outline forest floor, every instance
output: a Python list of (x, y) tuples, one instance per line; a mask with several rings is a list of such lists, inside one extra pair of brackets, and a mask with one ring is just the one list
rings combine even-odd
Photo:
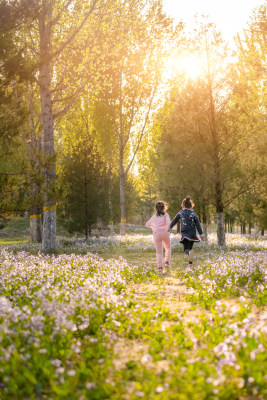
[[(140, 283), (131, 283), (130, 281), (126, 292), (129, 297), (133, 296), (134, 299), (139, 306), (147, 310), (160, 309), (166, 309), (172, 314), (178, 315), (181, 322), (186, 326), (191, 323), (199, 322), (198, 317), (208, 320), (209, 319), (213, 320), (214, 308), (211, 313), (210, 305), (197, 301), (190, 300), (190, 291), (187, 284), (187, 280), (183, 278), (187, 273), (188, 257), (180, 253), (173, 252), (172, 257), (171, 268), (163, 267), (163, 273), (157, 280), (147, 281)], [(114, 347), (114, 365), (116, 369), (126, 368), (131, 361), (140, 362), (144, 354), (149, 352), (149, 343), (140, 339), (119, 338)], [(253, 298), (249, 296), (240, 285), (239, 290), (239, 295), (233, 296), (222, 296), (223, 300), (217, 300), (221, 309), (224, 309), (226, 315), (231, 319), (237, 312), (240, 304), (248, 308), (250, 317), (253, 318), (254, 322), (264, 320), (267, 328), (267, 306), (262, 306), (258, 307), (253, 302)], [(120, 253), (119, 257), (123, 257), (130, 265), (133, 263), (140, 266), (149, 266), (157, 271), (155, 254), (151, 253), (141, 254), (138, 252), (126, 253)], [(159, 373), (163, 371), (169, 372), (171, 367), (172, 359), (168, 359), (167, 355), (157, 362), (149, 359), (148, 362), (152, 368), (153, 362), (155, 370)], [(167, 318), (163, 320), (163, 332), (168, 327), (174, 327), (178, 321)], [(205, 259), (205, 252), (196, 250), (196, 256), (194, 262), (194, 269), (200, 265), (199, 256)], [(240, 397), (246, 399), (257, 399), (264, 398), (259, 395)], [(194, 334), (188, 329), (186, 329), (187, 336), (194, 340)], [(102, 253), (103, 258), (107, 258), (111, 255)], [(172, 351), (177, 352), (177, 349), (173, 348)], [(244, 291), (247, 298), (243, 296)], [(230, 394), (229, 399), (233, 398)], [(168, 340), (168, 334), (165, 339)], [(188, 272), (189, 276), (192, 272)]]
[(187, 270), (187, 258), (182, 252), (178, 235), (172, 235), (172, 250), (171, 269), (158, 276), (152, 235), (135, 235), (93, 238), (86, 242), (76, 239), (61, 237), (56, 255), (42, 255), (40, 246), (16, 241), (4, 243), (0, 248), (1, 265), (0, 276), (0, 389), (0, 400), (38, 399), (43, 400), (136, 400), (142, 398), (146, 400), (264, 400), (267, 396), (267, 269), (266, 238), (255, 238), (251, 236), (228, 235), (226, 249), (217, 248), (215, 238), (210, 235), (210, 245), (195, 244), (195, 259), (193, 272)]

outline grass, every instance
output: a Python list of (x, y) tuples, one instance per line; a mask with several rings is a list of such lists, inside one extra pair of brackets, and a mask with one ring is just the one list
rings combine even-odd
[[(15, 255), (3, 254), (3, 267), (0, 271), (0, 388), (2, 400), (16, 399), (61, 400), (158, 400), (264, 400), (267, 396), (266, 294), (258, 289), (263, 283), (263, 268), (253, 269), (258, 262), (252, 252), (221, 251), (195, 245), (196, 260), (193, 275), (186, 272), (187, 260), (180, 248), (172, 252), (171, 273), (158, 277), (155, 251), (132, 250), (128, 243), (108, 250), (103, 249), (98, 253), (101, 258), (87, 253), (82, 257), (70, 242), (68, 257), (62, 248), (57, 256), (28, 255), (24, 253)], [(1, 239), (7, 245), (25, 240), (15, 236)], [(24, 224), (17, 220), (12, 229), (23, 228)], [(246, 256), (257, 261), (250, 266)], [(242, 291), (231, 289), (235, 284), (239, 287)], [(226, 273), (236, 266), (231, 275)], [(231, 279), (230, 288), (226, 284)], [(214, 284), (214, 292), (209, 291)]]
[(16, 245), (29, 243), (29, 239), (21, 238), (0, 238), (0, 246), (5, 246), (14, 245), (12, 244)]

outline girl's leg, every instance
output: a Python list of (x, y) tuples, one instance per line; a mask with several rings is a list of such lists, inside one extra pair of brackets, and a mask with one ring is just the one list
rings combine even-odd
[(190, 242), (190, 246), (189, 257), (188, 256), (189, 260), (189, 264), (192, 264), (193, 263), (194, 255), (194, 250), (193, 248), (194, 242)]
[(165, 262), (166, 262), (170, 263), (171, 253), (171, 249), (170, 234), (168, 232), (164, 232), (163, 237), (163, 241), (165, 249)]
[(156, 250), (157, 262), (158, 268), (162, 268), (162, 237), (161, 233), (158, 232), (157, 234), (157, 232), (153, 234), (153, 237)]
[(183, 242), (184, 248), (184, 253), (188, 255), (189, 266), (192, 266), (194, 254), (193, 246), (194, 242), (189, 240), (184, 240), (184, 244)]
[(189, 240), (185, 239), (183, 243), (184, 249), (184, 253), (188, 255), (189, 255), (190, 249), (191, 251), (190, 244), (191, 242)]

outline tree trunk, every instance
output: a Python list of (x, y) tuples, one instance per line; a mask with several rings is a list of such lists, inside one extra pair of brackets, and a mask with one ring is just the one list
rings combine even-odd
[(220, 170), (218, 165), (217, 167), (215, 167), (216, 174), (215, 189), (216, 210), (217, 230), (217, 235), (218, 247), (222, 247), (226, 246), (225, 237), (224, 221), (223, 214), (223, 209), (222, 194), (221, 187)]
[(248, 232), (251, 236), (251, 233), (252, 225), (250, 221), (248, 229)]
[(44, 189), (44, 199), (43, 234), (42, 247), (44, 252), (52, 251), (56, 249), (56, 204), (53, 187), (55, 182), (56, 175), (55, 160), (54, 145), (53, 116), (52, 109), (51, 86), (50, 46), (51, 32), (51, 27), (47, 13), (52, 12), (46, 10), (46, 3), (45, 1), (43, 12), (40, 16), (39, 23), (40, 45), (40, 73), (39, 77), (40, 87), (41, 111), (41, 117), (40, 117), (42, 129), (41, 140), (42, 153), (44, 158), (44, 166), (43, 171), (45, 180)]
[(224, 247), (225, 245), (225, 236), (224, 225), (223, 212), (218, 212), (216, 213), (217, 227), (217, 234), (218, 246), (220, 247)]
[(84, 194), (85, 210), (84, 208), (85, 216), (85, 239), (87, 242), (88, 238), (88, 218), (89, 220), (88, 213), (88, 188), (87, 172), (86, 159), (86, 155), (83, 160), (84, 164)]
[(265, 230), (263, 226), (261, 229), (261, 235), (264, 236), (264, 232)]
[(206, 52), (208, 71), (208, 80), (209, 102), (209, 114), (210, 120), (209, 122), (212, 141), (212, 153), (214, 173), (214, 185), (216, 209), (217, 229), (217, 236), (218, 244), (221, 248), (225, 246), (225, 235), (223, 213), (224, 208), (223, 203), (222, 191), (223, 191), (221, 175), (221, 170), (219, 152), (219, 141), (216, 123), (216, 114), (214, 101), (213, 94), (213, 85), (212, 76), (210, 68), (210, 58), (208, 42), (206, 36)]
[(255, 224), (254, 227), (254, 231), (255, 229), (254, 234), (256, 237), (259, 235), (259, 226)]
[(205, 236), (205, 243), (208, 244), (208, 229), (207, 229), (208, 227), (207, 220), (206, 205), (204, 205), (203, 210), (203, 232)]
[(109, 211), (109, 216), (110, 218), (109, 223), (110, 229), (110, 233), (113, 237), (114, 233), (114, 229), (113, 212), (112, 194), (112, 181), (111, 166), (109, 166), (109, 180), (108, 193)]
[(124, 169), (122, 163), (120, 163), (120, 196), (121, 216), (120, 234), (125, 236), (126, 232), (126, 208), (125, 189), (125, 176)]
[(100, 217), (98, 215), (97, 219), (96, 228), (96, 235), (98, 238), (101, 234), (102, 221)]
[(32, 242), (36, 242), (41, 243), (42, 241), (42, 223), (41, 216), (42, 218), (41, 212), (41, 208), (35, 207), (37, 208), (31, 208), (30, 213), (30, 237)]

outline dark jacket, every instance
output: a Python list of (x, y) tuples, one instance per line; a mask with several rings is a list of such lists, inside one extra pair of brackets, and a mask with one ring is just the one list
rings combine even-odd
[(177, 213), (177, 214), (171, 222), (169, 227), (171, 230), (173, 226), (178, 223), (179, 219), (181, 219), (181, 229), (182, 237), (187, 236), (191, 238), (196, 238), (196, 227), (200, 236), (204, 236), (202, 230), (200, 223), (196, 214), (192, 209), (189, 209), (185, 208)]

